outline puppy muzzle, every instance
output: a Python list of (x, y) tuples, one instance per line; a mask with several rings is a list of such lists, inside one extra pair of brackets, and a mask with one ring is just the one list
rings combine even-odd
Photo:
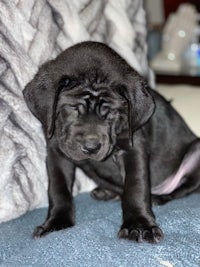
[(85, 154), (91, 155), (93, 154), (97, 154), (101, 148), (102, 144), (101, 144), (99, 136), (95, 135), (89, 135), (88, 137), (87, 135), (85, 139), (84, 137), (84, 140), (81, 145), (81, 151)]

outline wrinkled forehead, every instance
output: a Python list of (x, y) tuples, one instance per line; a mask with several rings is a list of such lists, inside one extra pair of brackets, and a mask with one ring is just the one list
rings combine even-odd
[(72, 90), (66, 90), (62, 91), (59, 97), (59, 105), (67, 104), (74, 105), (80, 104), (84, 104), (87, 102), (95, 103), (98, 104), (103, 102), (108, 104), (109, 105), (113, 108), (119, 108), (122, 106), (123, 102), (122, 98), (120, 97), (118, 93), (112, 90), (107, 86), (92, 87), (88, 86), (75, 86), (77, 87), (70, 89)]

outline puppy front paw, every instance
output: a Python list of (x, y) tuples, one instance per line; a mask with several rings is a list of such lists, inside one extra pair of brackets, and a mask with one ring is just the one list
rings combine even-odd
[(44, 225), (39, 225), (41, 226), (37, 226), (34, 230), (33, 234), (32, 235), (34, 239), (38, 239), (46, 235), (49, 231), (47, 231), (45, 227), (42, 226)]
[(41, 225), (36, 227), (33, 233), (33, 237), (34, 239), (38, 239), (45, 236), (46, 235), (51, 232), (61, 230), (70, 227), (72, 227), (74, 224), (72, 220), (69, 220), (63, 217), (64, 218), (57, 217), (59, 218), (50, 218), (45, 221), (44, 224)]
[(148, 225), (144, 225), (142, 226), (136, 223), (131, 224), (127, 225), (124, 223), (121, 228), (118, 234), (118, 238), (122, 238), (135, 241), (138, 242), (143, 242), (154, 243), (158, 243), (162, 240), (164, 236), (162, 230), (156, 225), (152, 226)]

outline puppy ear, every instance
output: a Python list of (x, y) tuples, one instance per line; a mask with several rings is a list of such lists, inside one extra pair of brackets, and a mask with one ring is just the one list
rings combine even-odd
[(51, 138), (53, 134), (54, 130), (54, 125), (57, 101), (61, 89), (57, 83), (53, 82), (53, 78), (50, 71), (41, 67), (34, 79), (27, 84), (23, 92), (24, 98), (28, 106), (31, 111), (41, 122), (47, 138)]
[(154, 100), (149, 91), (146, 83), (142, 77), (137, 74), (134, 73), (134, 75), (131, 75), (126, 81), (126, 85), (124, 89), (122, 89), (120, 94), (123, 95), (126, 100), (128, 104), (128, 112), (129, 134), (129, 141), (131, 146), (133, 146), (133, 133), (144, 124), (147, 122), (152, 115), (155, 109), (155, 104)]

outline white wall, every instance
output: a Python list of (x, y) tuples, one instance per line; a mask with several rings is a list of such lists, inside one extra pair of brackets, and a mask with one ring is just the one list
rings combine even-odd
[(164, 22), (164, 15), (163, 4), (163, 0), (144, 0), (144, 4), (147, 12), (147, 20), (150, 24), (154, 25), (161, 24)]

